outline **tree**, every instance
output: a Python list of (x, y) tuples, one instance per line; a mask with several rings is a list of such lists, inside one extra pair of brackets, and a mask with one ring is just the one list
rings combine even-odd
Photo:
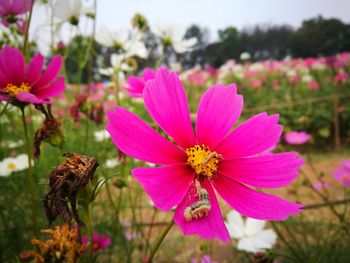
[(348, 39), (350, 35), (349, 30), (349, 25), (344, 24), (343, 22), (337, 19), (325, 19), (321, 16), (304, 21), (302, 25), (293, 35), (291, 40), (291, 44), (292, 52), (293, 56), (301, 57), (320, 56), (327, 56), (334, 55), (339, 52), (344, 51), (349, 49), (349, 41)]

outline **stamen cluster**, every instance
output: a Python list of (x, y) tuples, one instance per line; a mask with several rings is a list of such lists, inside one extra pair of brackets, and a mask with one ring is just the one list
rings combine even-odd
[(195, 171), (197, 175), (205, 176), (207, 177), (211, 177), (216, 174), (218, 168), (219, 162), (222, 158), (222, 155), (219, 154), (214, 151), (212, 152), (208, 147), (203, 144), (201, 146), (199, 145), (195, 145), (194, 147), (188, 148), (186, 149), (186, 153), (188, 157), (187, 161)]
[(29, 92), (31, 88), (28, 83), (24, 83), (24, 82), (19, 85), (19, 86), (12, 84), (7, 84), (5, 88), (2, 90), (5, 94), (6, 93), (11, 96), (15, 96), (22, 92)]

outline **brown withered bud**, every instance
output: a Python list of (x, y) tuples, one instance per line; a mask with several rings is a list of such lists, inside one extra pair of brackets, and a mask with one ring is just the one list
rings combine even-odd
[(117, 157), (118, 155), (118, 160), (119, 162), (122, 166), (126, 164), (126, 154), (119, 149), (118, 148)]
[(74, 103), (70, 108), (70, 112), (71, 116), (75, 122), (78, 122), (80, 119), (80, 113), (85, 111), (83, 109), (88, 98), (88, 96), (84, 94), (80, 94), (74, 97), (75, 101)]
[(57, 216), (61, 217), (65, 223), (71, 223), (73, 218), (79, 226), (84, 226), (84, 224), (79, 217), (77, 209), (77, 195), (80, 188), (85, 186), (93, 179), (95, 171), (98, 166), (97, 160), (95, 158), (75, 153), (65, 153), (66, 160), (54, 169), (49, 176), (49, 184), (50, 190), (45, 196), (44, 202), (45, 212), (50, 226)]
[(98, 125), (102, 124), (104, 115), (104, 110), (102, 105), (97, 105), (99, 106), (93, 105), (89, 108), (88, 117)]
[(46, 141), (52, 145), (53, 146), (57, 147), (61, 147), (64, 141), (64, 137), (63, 132), (61, 126), (61, 122), (60, 122), (53, 117), (51, 110), (51, 105), (47, 105), (47, 109), (42, 105), (36, 105), (35, 107), (39, 110), (45, 115), (45, 119), (44, 122), (40, 128), (35, 132), (34, 139), (34, 158), (39, 158), (40, 154), (40, 146), (42, 142), (42, 141)]

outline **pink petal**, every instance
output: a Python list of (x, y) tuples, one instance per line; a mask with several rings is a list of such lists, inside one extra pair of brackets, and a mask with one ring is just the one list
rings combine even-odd
[(219, 172), (236, 181), (256, 187), (271, 188), (279, 187), (288, 185), (297, 177), (298, 173), (297, 169), (303, 164), (303, 160), (299, 158), (296, 153), (282, 153), (280, 154), (272, 154), (263, 156), (229, 160), (224, 160), (220, 162)]
[(209, 88), (203, 95), (200, 102), (198, 110), (196, 129), (198, 144), (204, 144), (213, 150), (217, 145), (225, 136), (237, 121), (241, 113), (243, 105), (243, 96), (237, 95), (236, 86), (234, 83), (226, 87), (219, 85)]
[(159, 164), (167, 164), (186, 163), (186, 155), (183, 151), (163, 137), (148, 125), (140, 118), (134, 114), (120, 107), (115, 107), (114, 112), (108, 112), (107, 115), (109, 122), (106, 127), (106, 129), (110, 134), (113, 142), (121, 151), (130, 156), (148, 162)]
[(223, 155), (225, 160), (254, 155), (258, 154), (268, 149), (274, 145), (279, 139), (281, 135), (282, 131), (282, 126), (277, 124), (279, 116), (276, 114), (269, 116), (265, 113), (262, 113), (255, 116), (244, 122), (231, 132), (215, 149), (215, 151)]
[(53, 57), (50, 63), (43, 74), (41, 78), (36, 84), (33, 89), (33, 93), (35, 93), (42, 89), (46, 88), (50, 83), (56, 79), (58, 75), (61, 70), (62, 62), (62, 58), (60, 55), (56, 55), (58, 56)]
[(154, 79), (155, 77), (155, 73), (151, 68), (147, 68), (143, 71), (142, 75), (144, 80), (147, 81), (147, 80)]
[(34, 85), (40, 78), (44, 61), (44, 57), (39, 53), (33, 58), (32, 58), (27, 68), (25, 79), (25, 82), (29, 83), (30, 85)]
[(187, 192), (193, 181), (194, 176), (194, 172), (189, 166), (184, 164), (185, 165), (173, 165), (164, 167), (156, 168), (137, 168), (132, 170), (132, 174), (142, 185), (145, 189), (147, 193), (151, 198), (156, 207), (162, 210), (168, 210), (177, 205), (181, 202)]
[(3, 82), (4, 80), (7, 84), (10, 83), (16, 85), (23, 83), (25, 68), (25, 62), (24, 58), (22, 54), (18, 49), (5, 46), (0, 52), (0, 73), (2, 80)]
[(62, 92), (64, 91), (65, 87), (65, 81), (64, 77), (61, 77), (51, 85), (43, 89), (38, 90), (35, 95), (39, 98), (42, 99), (47, 98), (51, 98), (57, 96)]
[(302, 207), (300, 204), (289, 202), (273, 195), (258, 192), (244, 185), (229, 178), (222, 174), (219, 174), (214, 181), (214, 186), (223, 199), (242, 215), (261, 220), (285, 220), (288, 216), (302, 212)]
[(51, 104), (51, 102), (50, 101), (37, 98), (34, 94), (26, 92), (20, 92), (16, 97), (17, 100), (24, 102), (36, 104)]
[(157, 71), (155, 79), (147, 81), (144, 91), (144, 99), (145, 105), (148, 111), (158, 125), (181, 146), (185, 148), (193, 146), (195, 143), (195, 138), (190, 118), (186, 94), (178, 77), (175, 73), (169, 73), (166, 69), (162, 68)]
[(129, 86), (125, 87), (125, 90), (129, 92), (132, 96), (137, 94), (141, 97), (142, 97), (143, 91), (145, 84), (144, 82), (137, 77), (133, 76), (129, 77), (128, 77), (127, 81)]
[(195, 219), (189, 222), (185, 220), (184, 213), (185, 209), (196, 201), (194, 197), (196, 194), (196, 189), (193, 183), (182, 202), (178, 206), (175, 213), (174, 218), (175, 223), (181, 228), (184, 235), (190, 235), (194, 234), (198, 235), (203, 238), (208, 239), (216, 238), (220, 239), (225, 242), (229, 242), (230, 238), (228, 231), (225, 225), (223, 220), (218, 202), (210, 182), (204, 181), (202, 185), (208, 192), (210, 197), (211, 209), (208, 215), (204, 217), (199, 219)]

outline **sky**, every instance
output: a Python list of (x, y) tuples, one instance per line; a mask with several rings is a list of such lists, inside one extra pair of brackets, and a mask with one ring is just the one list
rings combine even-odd
[[(269, 25), (275, 25), (288, 24), (294, 27), (300, 26), (303, 20), (321, 15), (325, 18), (338, 18), (347, 23), (350, 23), (350, 0), (178, 0), (174, 1), (164, 0), (97, 0), (97, 30), (102, 24), (113, 30), (117, 30), (121, 28), (131, 28), (130, 21), (133, 15), (138, 12), (144, 15), (148, 19), (150, 26), (164, 22), (182, 26), (186, 28), (193, 24), (208, 28), (209, 30), (209, 40), (213, 42), (218, 39), (217, 30), (225, 28), (229, 26), (233, 26), (239, 29), (250, 27), (258, 24)], [(31, 30), (31, 37), (40, 41), (39, 45), (48, 46), (50, 32), (48, 28), (44, 29), (41, 25), (48, 21), (47, 17), (50, 12), (47, 6), (35, 6), (33, 16)], [(89, 29), (92, 25), (91, 20), (84, 24), (84, 19), (81, 24), (83, 28)], [(88, 5), (92, 6), (93, 0), (82, 0)], [(67, 30), (64, 33), (68, 39), (71, 32)]]
[(97, 25), (105, 25), (111, 29), (116, 29), (120, 27), (128, 27), (132, 16), (135, 12), (139, 12), (145, 16), (151, 25), (157, 23), (165, 21), (180, 24), (186, 27), (194, 23), (203, 26), (208, 27), (211, 33), (211, 39), (217, 38), (217, 31), (228, 26), (234, 26), (239, 29), (259, 24), (288, 24), (296, 27), (300, 26), (303, 20), (320, 15), (326, 18), (334, 17), (339, 18), (345, 22), (350, 23), (350, 0), (178, 0), (174, 1), (160, 0), (131, 0), (127, 1), (113, 0), (98, 0), (97, 5)]

